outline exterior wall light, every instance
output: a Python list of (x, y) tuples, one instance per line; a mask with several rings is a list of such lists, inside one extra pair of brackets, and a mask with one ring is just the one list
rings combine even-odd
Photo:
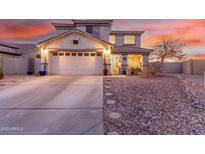
[(111, 53), (112, 52), (108, 49), (104, 49), (103, 51), (104, 55), (110, 55)]
[(108, 72), (106, 60), (109, 56), (111, 53), (112, 52), (108, 49), (104, 49), (103, 51), (104, 57), (104, 71), (103, 69), (104, 75), (108, 75)]
[(47, 57), (48, 55), (48, 50), (46, 49), (44, 50), (42, 50), (41, 53), (43, 57)]
[[(42, 62), (43, 68), (44, 69), (39, 72), (41, 76), (47, 75), (46, 74), (48, 62), (47, 64), (48, 52), (48, 51), (46, 48), (45, 50), (41, 50), (41, 54), (42, 58), (41, 56), (42, 60), (41, 60), (43, 63)], [(43, 60), (43, 58), (44, 58), (44, 59)]]

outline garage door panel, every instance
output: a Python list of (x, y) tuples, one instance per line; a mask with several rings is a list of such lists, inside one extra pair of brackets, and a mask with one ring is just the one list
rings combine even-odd
[(102, 56), (51, 56), (51, 73), (54, 74), (102, 74), (103, 72), (103, 60)]

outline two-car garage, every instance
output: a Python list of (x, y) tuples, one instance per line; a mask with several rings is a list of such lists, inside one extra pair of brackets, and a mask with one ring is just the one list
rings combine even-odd
[(51, 74), (81, 74), (98, 75), (103, 74), (103, 60), (102, 53), (94, 52), (88, 52), (90, 51), (82, 52), (71, 52), (67, 51), (63, 52), (59, 51), (60, 52), (54, 52), (50, 53), (50, 70)]
[(103, 75), (104, 65), (105, 51), (111, 50), (112, 44), (94, 36), (88, 33), (81, 31), (77, 29), (73, 29), (69, 31), (55, 37), (50, 38), (43, 41), (38, 44), (38, 46), (41, 50), (41, 69), (42, 71), (45, 67), (43, 64), (47, 63), (48, 64), (46, 68), (48, 74), (60, 74), (77, 75), (75, 74), (82, 75)]

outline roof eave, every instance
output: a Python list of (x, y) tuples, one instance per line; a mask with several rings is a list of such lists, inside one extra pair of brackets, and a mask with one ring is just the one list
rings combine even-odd
[(118, 34), (125, 35), (127, 34), (130, 35), (128, 34), (133, 35), (137, 35), (135, 34), (141, 35), (145, 32), (143, 31), (111, 31), (110, 34)]
[(57, 36), (55, 36), (46, 40), (44, 40), (40, 42), (39, 42), (36, 44), (38, 47), (49, 41), (62, 37), (63, 37), (63, 36), (68, 34), (69, 36), (69, 33), (76, 32), (78, 32), (86, 35), (92, 37), (97, 40), (106, 44), (113, 46), (113, 44), (100, 39), (91, 34), (87, 33), (84, 32), (77, 29), (73, 29), (69, 31), (67, 31)]
[(21, 54), (19, 53), (13, 53), (5, 51), (0, 51), (0, 53), (11, 55), (17, 56), (21, 56)]

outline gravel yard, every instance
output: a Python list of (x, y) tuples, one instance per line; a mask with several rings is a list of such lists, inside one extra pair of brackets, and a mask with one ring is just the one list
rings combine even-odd
[[(162, 75), (154, 77), (145, 79), (140, 76), (116, 77), (106, 77), (104, 78), (104, 94), (109, 93), (113, 94), (109, 96), (104, 95), (104, 125), (106, 134), (150, 134), (205, 134), (205, 121), (204, 104), (202, 100), (190, 90), (194, 91), (192, 87), (188, 88), (187, 83), (189, 83), (188, 78), (178, 75), (173, 76), (165, 75)], [(200, 93), (205, 89), (201, 88), (203, 85), (201, 78), (194, 81), (194, 83), (200, 85)], [(110, 85), (110, 88), (105, 88), (105, 87)]]

